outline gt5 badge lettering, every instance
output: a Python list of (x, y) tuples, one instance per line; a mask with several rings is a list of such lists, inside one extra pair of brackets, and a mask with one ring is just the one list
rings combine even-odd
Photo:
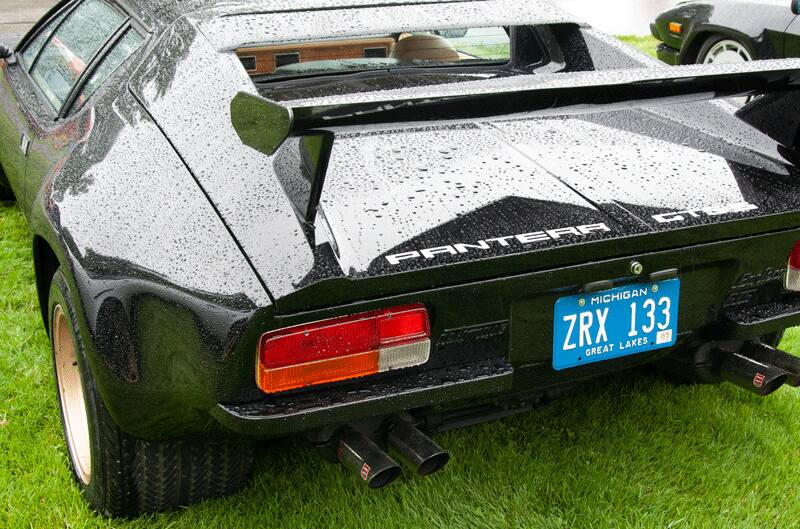
[(662, 224), (668, 223), (681, 222), (693, 218), (701, 218), (705, 216), (712, 217), (735, 213), (742, 213), (758, 209), (758, 207), (752, 204), (743, 202), (729, 205), (719, 206), (714, 206), (691, 210), (680, 211), (676, 212), (653, 215), (653, 219)]
[(528, 244), (537, 242), (556, 241), (566, 237), (585, 237), (597, 232), (611, 232), (610, 228), (603, 223), (560, 228), (544, 231), (505, 236), (481, 240), (474, 244), (460, 243), (390, 255), (386, 257), (391, 265), (397, 265), (403, 261), (421, 258), (432, 259), (439, 255), (457, 255), (467, 253), (474, 250), (481, 250), (486, 251), (498, 246), (503, 247), (508, 247), (519, 244)]

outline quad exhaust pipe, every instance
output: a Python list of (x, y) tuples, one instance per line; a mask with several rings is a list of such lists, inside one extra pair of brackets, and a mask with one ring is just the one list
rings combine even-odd
[(763, 344), (750, 342), (745, 344), (742, 350), (742, 354), (760, 363), (772, 366), (780, 370), (785, 372), (788, 376), (785, 383), (792, 387), (800, 387), (800, 358), (775, 348)]
[(787, 373), (772, 366), (757, 361), (740, 353), (732, 353), (723, 360), (720, 366), (720, 373), (722, 378), (758, 395), (763, 397), (772, 393), (778, 389), (784, 384), (788, 377)]
[(355, 472), (372, 489), (381, 488), (393, 482), (401, 474), (401, 467), (368, 437), (362, 433), (347, 427), (343, 432), (338, 444), (336, 452), (337, 458), (343, 466)]
[[(800, 358), (761, 343), (753, 342), (715, 342), (697, 351), (706, 351), (701, 356), (712, 360), (708, 365), (707, 373), (718, 381), (720, 377), (762, 397), (771, 394), (785, 384), (800, 388)], [(337, 458), (342, 465), (356, 474), (373, 490), (389, 485), (401, 475), (401, 466), (368, 436), (350, 426), (344, 426), (334, 438)], [(450, 460), (449, 453), (438, 445), (408, 420), (395, 416), (388, 419), (383, 426), (387, 443), (415, 468), (417, 475), (426, 476), (441, 470)]]
[(410, 423), (402, 420), (396, 420), (391, 424), (387, 442), (400, 453), (410, 464), (416, 468), (418, 475), (425, 476), (435, 473), (446, 465), (450, 458), (449, 453)]
[(721, 377), (760, 396), (767, 396), (775, 391), (785, 384), (795, 387), (800, 386), (800, 358), (794, 356), (764, 344), (753, 342), (745, 342), (737, 352), (730, 353), (722, 359), (719, 370)]
[[(341, 430), (336, 448), (336, 457), (342, 465), (355, 473), (372, 489), (384, 488), (400, 476), (401, 468), (388, 454), (366, 435), (348, 426)], [(425, 476), (435, 473), (446, 465), (450, 454), (412, 424), (398, 417), (388, 420), (388, 431), (387, 440), (389, 445), (396, 450), (415, 468), (418, 475)]]

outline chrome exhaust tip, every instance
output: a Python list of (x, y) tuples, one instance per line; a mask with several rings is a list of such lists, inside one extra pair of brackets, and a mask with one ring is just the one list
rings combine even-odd
[(794, 387), (800, 387), (800, 357), (795, 356), (780, 350), (761, 343), (749, 342), (742, 348), (741, 353), (749, 358), (766, 365), (772, 366), (787, 373), (788, 377), (785, 384)]
[(786, 372), (771, 365), (759, 362), (740, 353), (733, 353), (724, 358), (720, 366), (720, 373), (722, 378), (758, 395), (763, 397), (772, 393), (781, 387), (787, 380), (789, 376)]
[(337, 446), (336, 455), (341, 464), (357, 474), (372, 489), (377, 489), (388, 485), (398, 478), (401, 472), (400, 466), (384, 452), (381, 448), (365, 435), (351, 428), (347, 428), (343, 431)]
[(442, 469), (449, 461), (450, 457), (449, 453), (438, 445), (426, 435), (413, 425), (400, 419), (396, 419), (391, 423), (388, 436), (388, 443), (400, 453), (410, 464), (416, 468), (418, 476), (426, 476), (432, 474)]

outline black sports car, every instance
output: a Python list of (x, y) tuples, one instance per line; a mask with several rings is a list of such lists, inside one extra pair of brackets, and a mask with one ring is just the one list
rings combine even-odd
[[(670, 68), (540, 2), (500, 0), (244, 0), (240, 1), (62, 0), (13, 50), (0, 50), (0, 156), (3, 191), (16, 199), (29, 223), (42, 316), (50, 337), (65, 436), (76, 480), (94, 509), (116, 516), (150, 512), (233, 491), (247, 480), (255, 440), (300, 434), (375, 489), (396, 479), (401, 469), (380, 445), (389, 444), (422, 476), (439, 470), (450, 456), (425, 434), (522, 412), (589, 378), (654, 362), (683, 378), (704, 382), (728, 380), (762, 396), (800, 380), (800, 361), (774, 348), (784, 328), (800, 324), (800, 114), (800, 60)], [(764, 96), (740, 111), (715, 98)]]
[(676, 7), (661, 14), (651, 26), (652, 35), (663, 43), (657, 49), (658, 58), (671, 65), (686, 64), (736, 63), (754, 60), (793, 57), (800, 57), (800, 21), (797, 17), (796, 3), (790, 0), (754, 1), (722, 0), (692, 0), (679, 3)]

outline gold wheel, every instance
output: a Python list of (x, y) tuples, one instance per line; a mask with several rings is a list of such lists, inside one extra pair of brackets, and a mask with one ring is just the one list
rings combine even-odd
[(56, 377), (64, 423), (66, 440), (72, 462), (79, 480), (86, 486), (91, 482), (91, 454), (90, 435), (84, 390), (77, 358), (75, 345), (66, 315), (60, 304), (56, 305), (53, 311), (53, 346), (55, 361)]

